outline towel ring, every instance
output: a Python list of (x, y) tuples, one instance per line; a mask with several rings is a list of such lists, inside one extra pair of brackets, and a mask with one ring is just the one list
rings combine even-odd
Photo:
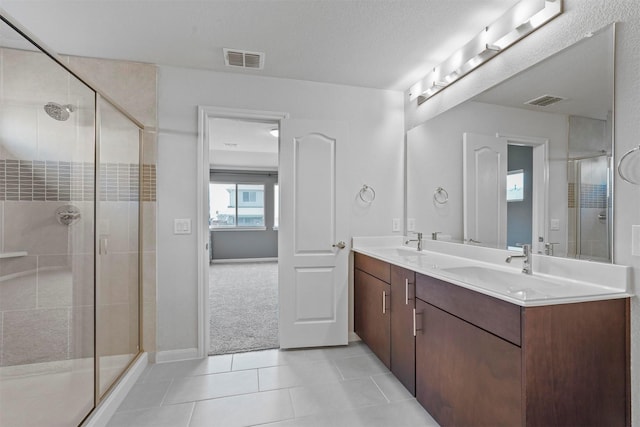
[(633, 181), (624, 175), (621, 168), (622, 164), (626, 157), (630, 155), (635, 152), (640, 150), (640, 145), (626, 152), (620, 159), (617, 166), (617, 170), (620, 177), (625, 181), (631, 184), (636, 185), (640, 185), (640, 183), (638, 182)]
[(448, 193), (445, 189), (441, 187), (437, 187), (434, 192), (433, 195), (433, 199), (435, 203), (442, 205), (447, 203), (449, 197)]
[(359, 192), (359, 196), (362, 201), (366, 203), (371, 203), (375, 200), (376, 196), (375, 190), (371, 187), (365, 184), (360, 190)]

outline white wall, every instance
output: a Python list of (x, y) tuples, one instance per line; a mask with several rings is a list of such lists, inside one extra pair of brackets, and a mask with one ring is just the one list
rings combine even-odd
[[(566, 167), (568, 120), (566, 116), (469, 101), (456, 107), (408, 131), (407, 136), (407, 217), (416, 219), (416, 229), (428, 233), (440, 231), (456, 240), (463, 240), (463, 173), (462, 169), (463, 147), (463, 132), (469, 132), (490, 135), (499, 134), (549, 139), (549, 177), (553, 185), (549, 192), (549, 218), (560, 218), (560, 231), (550, 231), (547, 240), (562, 243), (556, 248), (558, 253), (565, 253), (567, 236), (567, 174)], [(433, 192), (436, 187), (442, 187), (449, 193), (449, 201), (444, 205), (433, 204)]]
[[(235, 74), (222, 73), (171, 67), (160, 67), (159, 78), (158, 221), (158, 351), (164, 351), (195, 348), (197, 344), (197, 272), (196, 235), (172, 235), (174, 218), (196, 218), (196, 178), (197, 106), (202, 105), (231, 108), (287, 112), (294, 119), (342, 120), (349, 124), (350, 139), (347, 151), (349, 169), (348, 182), (338, 183), (347, 187), (354, 197), (350, 211), (350, 236), (391, 234), (392, 218), (404, 218), (403, 184), (404, 180), (403, 125), (404, 115), (403, 94), (398, 92)], [(375, 188), (377, 199), (368, 209), (357, 204), (356, 195), (364, 183)]]
[[(407, 104), (405, 117), (407, 130), (485, 90), (505, 79), (581, 39), (585, 34), (599, 29), (613, 22), (619, 22), (616, 42), (615, 135), (616, 162), (627, 150), (637, 146), (640, 132), (640, 62), (640, 8), (636, 0), (564, 0), (564, 13), (559, 17), (431, 99), (418, 108), (415, 103)], [(634, 266), (634, 284), (636, 289), (640, 289), (640, 258), (631, 256), (631, 224), (640, 224), (640, 187), (626, 184), (617, 176), (615, 182), (614, 220), (615, 224), (614, 239), (615, 263)], [(632, 419), (634, 425), (640, 425), (640, 301), (634, 296), (631, 309)]]

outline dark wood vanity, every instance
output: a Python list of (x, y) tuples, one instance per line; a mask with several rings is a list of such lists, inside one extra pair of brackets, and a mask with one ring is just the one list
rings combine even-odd
[(387, 263), (360, 253), (355, 253), (354, 298), (354, 327), (359, 336), (442, 426), (630, 426), (629, 329), (629, 298), (527, 307), (521, 306)]

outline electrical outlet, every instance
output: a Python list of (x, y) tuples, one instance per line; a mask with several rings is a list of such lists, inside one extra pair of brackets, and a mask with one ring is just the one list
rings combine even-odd
[(415, 222), (415, 218), (408, 218), (407, 221), (407, 231), (415, 231), (415, 226), (416, 228)]
[(174, 234), (191, 234), (191, 219), (174, 219)]
[(558, 219), (551, 219), (550, 223), (550, 227), (551, 231), (559, 231), (560, 229), (560, 220)]
[(392, 231), (395, 232), (399, 232), (400, 230), (400, 218), (393, 218), (392, 223)]

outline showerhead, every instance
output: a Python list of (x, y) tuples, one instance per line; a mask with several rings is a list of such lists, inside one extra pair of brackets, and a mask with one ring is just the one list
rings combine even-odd
[(51, 117), (56, 120), (61, 121), (66, 121), (70, 116), (71, 112), (75, 111), (75, 108), (69, 104), (65, 105), (61, 105), (57, 103), (53, 102), (48, 102), (44, 107), (45, 112)]

